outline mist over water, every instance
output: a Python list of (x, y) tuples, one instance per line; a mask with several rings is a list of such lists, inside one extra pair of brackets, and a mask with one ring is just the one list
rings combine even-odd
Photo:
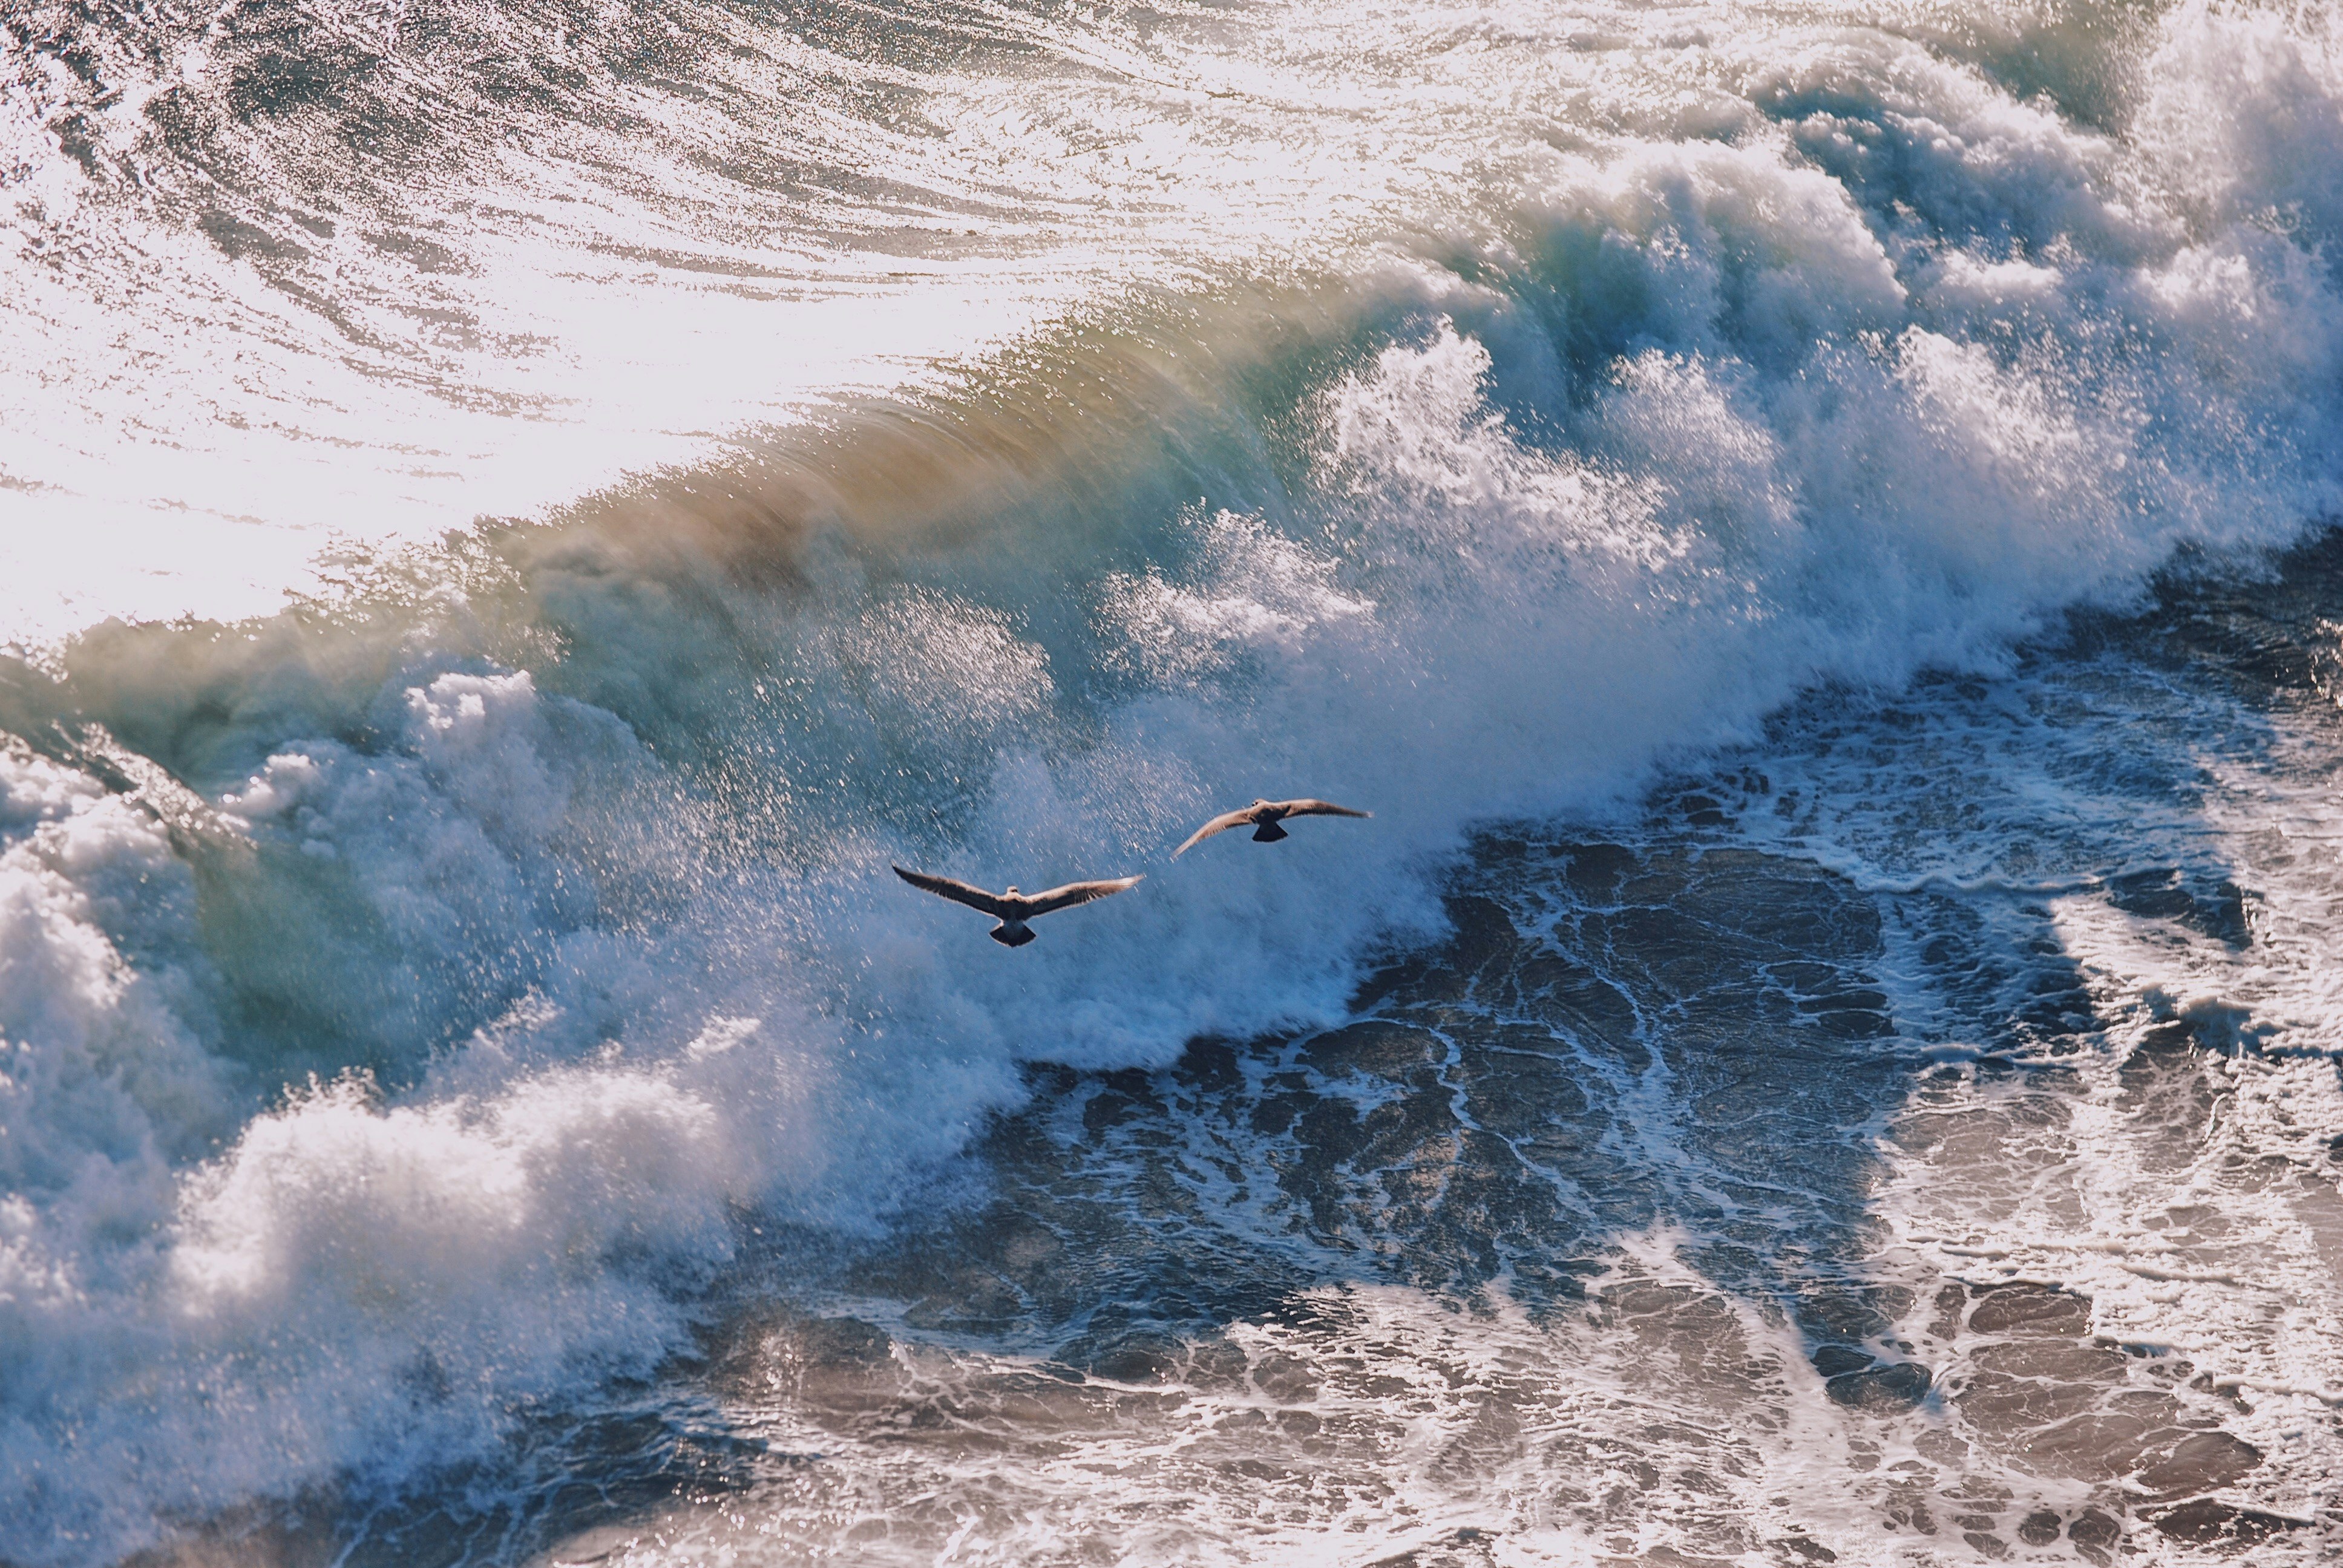
[[(27, 6), (0, 16), (0, 1559), (27, 1568), (140, 1562), (1852, 1563), (2323, 1561), (2343, 1542), (2334, 777), (2343, 416), (2343, 35), (2311, 4), (1285, 6), (257, 4)], [(968, 913), (902, 889), (890, 862), (998, 885), (1149, 873), (1004, 954)], [(1231, 834), (1167, 859), (1195, 821), (1260, 794), (1372, 806), (1262, 849)]]

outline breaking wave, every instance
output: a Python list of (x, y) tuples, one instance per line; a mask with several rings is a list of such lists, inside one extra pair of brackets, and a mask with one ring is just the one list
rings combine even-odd
[[(973, 1181), (958, 1158), (990, 1115), (1025, 1102), (1021, 1063), (1162, 1067), (1190, 1040), (1339, 1018), (1368, 958), (1443, 929), (1434, 869), (1493, 817), (1619, 814), (1661, 767), (1744, 740), (1802, 691), (1895, 689), (1926, 668), (1993, 672), (2072, 606), (2132, 607), (2159, 568), (2242, 573), (2343, 508), (2343, 40), (2318, 7), (2052, 5), (1177, 10), (1071, 21), (1054, 9), (444, 6), (15, 12), (5, 31), (11, 324), (0, 329), (0, 497), (24, 558), (20, 639), (0, 676), (0, 1514), (22, 1563), (100, 1563), (248, 1503), (331, 1483), (367, 1495), (471, 1461), (687, 1348), (711, 1282), (753, 1235), (870, 1235)], [(1011, 963), (958, 910), (898, 896), (890, 860), (995, 883), (1149, 871), (1139, 893), (1056, 921)], [(1373, 805), (1374, 830), (1301, 834), (1275, 858), (1165, 852), (1212, 809), (1293, 791)]]

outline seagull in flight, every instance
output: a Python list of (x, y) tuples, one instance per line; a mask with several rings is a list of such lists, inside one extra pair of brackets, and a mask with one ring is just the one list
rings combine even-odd
[(1013, 949), (1036, 940), (1027, 921), (1041, 915), (1093, 901), (1125, 890), (1145, 879), (1141, 876), (1071, 883), (1033, 895), (1025, 895), (1013, 884), (998, 895), (951, 879), (913, 871), (894, 865), (895, 874), (910, 885), (977, 910), (1001, 922), (989, 933), (992, 940)]
[(1258, 799), (1246, 807), (1228, 811), (1207, 821), (1173, 851), (1174, 859), (1202, 840), (1236, 827), (1247, 825), (1254, 826), (1253, 840), (1260, 842), (1275, 842), (1290, 836), (1279, 824), (1289, 816), (1326, 815), (1357, 818), (1368, 818), (1373, 814), (1311, 798), (1278, 801)]

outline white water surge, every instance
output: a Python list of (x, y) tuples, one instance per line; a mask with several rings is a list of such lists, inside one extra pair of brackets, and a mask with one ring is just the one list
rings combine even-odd
[[(2248, 575), (2343, 507), (2343, 33), (2319, 5), (2066, 4), (1318, 6), (276, 5), (24, 8), (0, 19), (0, 1556), (27, 1568), (101, 1563), (305, 1496), (351, 1520), (435, 1487), (482, 1515), (532, 1485), (531, 1444), (691, 1353), (745, 1253), (870, 1244), (990, 1189), (962, 1151), (1032, 1091), (1024, 1067), (1166, 1068), (1191, 1040), (1338, 1020), (1371, 958), (1442, 931), (1438, 883), (1473, 826), (1504, 815), (1623, 823), (1656, 770), (1767, 740), (1767, 717), (1817, 688), (1890, 692), (1929, 668), (2000, 675), (2070, 607), (2131, 608), (2172, 558)], [(2293, 1131), (2236, 1133), (2257, 1159), (2333, 1120), (2324, 926), (2284, 921), (2262, 969), (2137, 950), (2102, 900), (2056, 916), (2119, 1024), (2093, 1071), (2115, 1075), (2157, 1010), (2230, 1006), (2312, 1055), (2238, 1068)], [(1618, 1539), (1479, 1503), (1437, 1520), (1306, 1506), (1259, 1534), (1209, 1511), (1159, 1552), (1050, 1472), (1015, 1529), (927, 1538), (905, 1560), (1080, 1554), (1341, 1562), (1455, 1527), (1514, 1528), (1518, 1561), (1572, 1560), (1674, 1542), (1665, 1509)], [(2152, 1294), (2072, 1261), (2135, 1235), (2105, 1207), (2025, 1231), (2025, 1278), (2090, 1283), (2105, 1316), (2206, 1353), (2331, 1422), (2333, 1302), (2263, 1338), (2215, 1329), (2227, 1297)], [(1789, 845), (1887, 901), (1885, 973), (1927, 877), (1967, 884), (2036, 824), (1931, 818), (1931, 777), (1844, 782), (1847, 808)], [(2324, 862), (2257, 859), (2315, 785), (2224, 781), (2156, 799), (2277, 909), (2328, 898)], [(962, 911), (900, 895), (890, 859), (996, 884), (1149, 870), (1149, 882), (1002, 955)], [(1374, 807), (1267, 852), (1235, 840), (1162, 857), (1211, 809), (1300, 791)], [(1479, 1355), (1635, 1365), (1610, 1319), (1554, 1327), (1503, 1302)], [(1874, 1540), (1819, 1466), (1842, 1439), (1793, 1423), (1756, 1462), (1849, 1541)], [(1928, 1205), (1958, 1183), (1895, 1155), (1870, 1220), (1919, 1248), (1980, 1244)], [(2154, 1165), (2107, 1076), (2073, 1133), (2095, 1183), (2124, 1189)], [(1659, 1209), (1594, 1242), (1611, 1278), (1673, 1284), (1683, 1251)], [(1523, 1393), (1524, 1420), (1603, 1442), (1608, 1372)], [(1347, 1285), (1346, 1345), (1432, 1306), (1373, 1279)], [(1407, 1493), (1405, 1443), (1368, 1436), (1339, 1455), (1350, 1485)], [(1928, 1018), (1942, 976), (1883, 978), (1908, 1040), (1967, 1047)], [(2137, 745), (2156, 763), (2220, 749), (2143, 699)], [(2336, 1449), (2324, 1427), (2287, 1474), (2301, 1510)], [(1961, 798), (2025, 795), (2022, 743)], [(1749, 1307), (1745, 1328), (1796, 1362), (1801, 1330)], [(2306, 1281), (2311, 1221), (2270, 1221)], [(1665, 1168), (1676, 1133), (1644, 1131), (1636, 1170)]]

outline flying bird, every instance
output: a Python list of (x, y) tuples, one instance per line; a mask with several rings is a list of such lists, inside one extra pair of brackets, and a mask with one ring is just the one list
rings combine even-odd
[(1312, 798), (1278, 801), (1257, 799), (1249, 806), (1226, 812), (1207, 821), (1173, 851), (1174, 859), (1203, 839), (1243, 824), (1255, 826), (1254, 841), (1275, 842), (1290, 835), (1279, 825), (1285, 818), (1312, 815), (1328, 815), (1358, 818), (1371, 817), (1371, 812), (1357, 810)]
[(913, 871), (894, 865), (894, 873), (910, 885), (978, 910), (1001, 922), (988, 934), (996, 941), (1014, 949), (1036, 939), (1027, 921), (1041, 915), (1090, 902), (1126, 890), (1143, 879), (1143, 876), (1070, 883), (1035, 895), (1025, 895), (1013, 884), (998, 895), (955, 879)]

